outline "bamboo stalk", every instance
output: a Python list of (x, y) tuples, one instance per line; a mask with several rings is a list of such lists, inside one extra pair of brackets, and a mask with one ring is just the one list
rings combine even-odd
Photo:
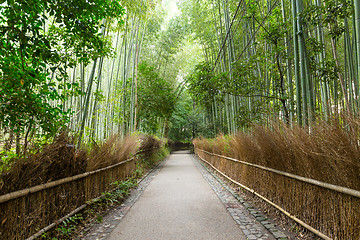
[[(299, 16), (303, 11), (303, 1), (301, 0), (297, 0), (296, 3), (297, 25), (297, 31), (298, 31), (297, 35), (299, 55), (299, 65), (301, 84), (302, 100), (303, 98), (302, 104), (303, 124), (306, 126), (310, 125), (309, 124), (309, 94), (309, 76), (307, 73), (310, 71), (306, 68), (308, 67), (306, 63), (306, 56), (305, 37), (302, 20)], [(310, 117), (310, 121), (312, 120)]]
[(355, 197), (360, 198), (360, 191), (340, 186), (327, 183), (312, 179), (285, 172), (270, 168), (255, 164), (250, 163), (232, 158), (216, 154), (200, 149), (197, 148), (195, 149), (205, 153), (235, 162), (236, 162), (250, 166), (265, 170), (271, 172), (294, 179), (307, 183), (320, 187), (338, 192), (351, 196)]
[(360, 80), (360, 4), (358, 0), (354, 0), (353, 2), (354, 6), (354, 22), (355, 28), (354, 30), (355, 34), (356, 47), (357, 49), (356, 54), (357, 66), (356, 64), (357, 72), (357, 82), (359, 82)]
[[(288, 43), (289, 38), (289, 33), (286, 29), (286, 33), (284, 38), (284, 42), (286, 61), (286, 77), (288, 85), (287, 88), (288, 93), (289, 97), (288, 102), (289, 114), (289, 118), (290, 124), (293, 120), (294, 116), (293, 110), (294, 106), (293, 107), (294, 97), (293, 85), (292, 76), (291, 66), (290, 51), (290, 47)], [(281, 3), (282, 15), (284, 26), (286, 23), (287, 15), (286, 13), (285, 4), (284, 0), (281, 0)]]
[(237, 185), (241, 187), (255, 195), (259, 197), (276, 208), (287, 216), (301, 225), (310, 231), (317, 235), (323, 239), (327, 240), (331, 240), (333, 239), (329, 237), (322, 233), (318, 230), (312, 227), (298, 218), (292, 215), (284, 209), (263, 196), (252, 189), (232, 179), (213, 166), (213, 165), (204, 159), (199, 156), (198, 155), (199, 158), (210, 166), (220, 174), (227, 179)]

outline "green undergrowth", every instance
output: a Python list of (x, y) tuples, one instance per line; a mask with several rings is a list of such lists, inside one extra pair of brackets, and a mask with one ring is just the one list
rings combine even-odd
[(17, 155), (14, 148), (7, 151), (3, 150), (4, 151), (0, 151), (0, 173), (6, 171), (10, 169), (11, 165), (16, 157), (17, 157)]
[(81, 212), (67, 219), (54, 229), (42, 235), (40, 239), (53, 240), (83, 238), (86, 231), (88, 229), (94, 224), (103, 222), (103, 217), (112, 209), (117, 206), (121, 205), (130, 194), (132, 189), (138, 185), (138, 181), (150, 170), (157, 164), (163, 160), (169, 153), (169, 149), (164, 147), (159, 149), (155, 149), (147, 153), (139, 154), (137, 162), (137, 167), (132, 176), (125, 180), (121, 181), (116, 181), (111, 184), (116, 188), (110, 192), (103, 193), (101, 198), (94, 201)]
[(136, 174), (138, 170), (139, 172), (140, 170), (140, 174), (150, 169), (161, 160), (163, 159), (170, 154), (170, 152), (168, 148), (163, 148), (165, 147), (159, 149), (155, 149), (149, 153), (144, 153), (139, 155), (140, 160), (137, 163), (137, 167)]
[(67, 219), (60, 224), (56, 229), (51, 232), (43, 234), (42, 238), (45, 239), (57, 240), (58, 239), (73, 239), (76, 235), (80, 235), (80, 232), (90, 224), (99, 223), (103, 222), (103, 217), (105, 213), (113, 207), (118, 205), (122, 203), (129, 195), (132, 189), (137, 186), (137, 178), (129, 178), (128, 180), (111, 183), (116, 187), (114, 191), (110, 192), (103, 193), (102, 197), (92, 202), (90, 206), (83, 211)]

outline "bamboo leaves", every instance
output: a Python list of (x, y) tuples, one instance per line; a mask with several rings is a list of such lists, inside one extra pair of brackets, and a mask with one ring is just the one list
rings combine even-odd
[[(68, 112), (63, 105), (73, 90), (73, 84), (68, 84), (67, 68), (74, 67), (77, 62), (87, 63), (92, 56), (105, 54), (106, 44), (97, 33), (100, 19), (108, 17), (120, 19), (124, 9), (117, 2), (104, 0), (92, 2), (81, 0), (63, 3), (29, 0), (31, 1), (10, 1), (0, 6), (0, 27), (1, 31), (0, 66), (1, 71), (0, 84), (1, 100), (0, 125), (10, 128), (20, 134), (26, 131), (37, 131), (32, 127), (37, 126), (46, 134), (52, 134), (65, 125), (68, 118)], [(49, 22), (50, 17), (53, 21)]]
[[(206, 32), (212, 29), (208, 27), (202, 27), (201, 31), (195, 31), (197, 37), (203, 42), (204, 58), (209, 66), (214, 70), (213, 76), (226, 75), (225, 79), (212, 77), (206, 94), (200, 80), (198, 86), (190, 85), (194, 96), (202, 96), (198, 100), (204, 103), (203, 99), (209, 100), (210, 111), (215, 111), (214, 107), (219, 95), (223, 95), (224, 101), (221, 105), (222, 111), (213, 112), (210, 116), (215, 116), (219, 114), (223, 117), (223, 130), (234, 132), (234, 128), (240, 128), (233, 123), (239, 116), (251, 119), (252, 109), (256, 106), (263, 110), (261, 122), (266, 123), (273, 119), (282, 118), (285, 122), (295, 121), (301, 125), (310, 126), (315, 119), (322, 116), (326, 119), (345, 111), (347, 115), (357, 113), (359, 86), (360, 13), (358, 1), (338, 0), (294, 0), (290, 2), (281, 1), (281, 5), (275, 1), (249, 1), (243, 4), (241, 13), (237, 17), (235, 7), (243, 2), (219, 0), (208, 5), (203, 1), (191, 1), (192, 6), (187, 9), (197, 9), (201, 8), (204, 15), (193, 17), (194, 28), (200, 25), (202, 21), (213, 22), (215, 39), (209, 38)], [(234, 15), (237, 23), (234, 28), (229, 31), (229, 21)], [(195, 68), (196, 72), (201, 72), (199, 68)], [(188, 79), (194, 79), (193, 73)]]

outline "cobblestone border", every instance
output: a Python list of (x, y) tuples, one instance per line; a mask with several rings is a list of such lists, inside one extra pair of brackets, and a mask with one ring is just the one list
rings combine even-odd
[(103, 221), (92, 226), (88, 230), (86, 234), (82, 237), (76, 238), (76, 239), (99, 240), (105, 240), (119, 223), (122, 218), (128, 213), (130, 209), (135, 203), (139, 198), (150, 183), (162, 168), (168, 159), (168, 156), (160, 163), (147, 173), (143, 178), (138, 181), (138, 186), (131, 191), (129, 197), (119, 206), (111, 210), (103, 217)]
[(248, 240), (269, 240), (273, 239), (280, 240), (286, 240), (290, 239), (277, 225), (265, 216), (262, 212), (257, 209), (252, 205), (248, 203), (215, 174), (198, 159), (193, 155), (192, 159), (194, 163), (209, 184), (217, 195), (221, 201), (225, 206), (233, 218), (242, 230), (246, 236)]

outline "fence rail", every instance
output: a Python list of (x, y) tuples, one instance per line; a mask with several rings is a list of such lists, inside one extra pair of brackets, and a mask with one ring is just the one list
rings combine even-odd
[(356, 190), (323, 182), (309, 178), (303, 177), (274, 169), (225, 156), (206, 151), (195, 147), (195, 152), (202, 161), (228, 180), (262, 199), (276, 208), (292, 219), (320, 237), (327, 240), (336, 239), (360, 239), (360, 233), (358, 225), (360, 218), (359, 208), (360, 206), (360, 192)]
[(2, 203), (31, 194), (54, 187), (63, 184), (75, 181), (79, 179), (84, 178), (97, 173), (116, 167), (124, 164), (133, 160), (135, 158), (131, 158), (126, 160), (110, 166), (93, 171), (80, 174), (74, 176), (61, 179), (47, 183), (38, 185), (33, 187), (6, 194), (0, 196), (0, 203)]
[(231, 161), (236, 162), (243, 164), (261, 169), (281, 175), (294, 179), (317, 186), (342, 193), (359, 198), (360, 198), (360, 191), (340, 186), (327, 183), (323, 182), (317, 180), (304, 177), (289, 173), (270, 168), (255, 164), (250, 163), (232, 158), (225, 156), (209, 152), (201, 149), (196, 149), (198, 150), (208, 154), (211, 155), (226, 159)]
[[(47, 183), (10, 193), (0, 196), (0, 239), (33, 239), (39, 236), (46, 231), (52, 228), (67, 218), (85, 207), (93, 200), (101, 197), (102, 193), (109, 191), (113, 189), (112, 182), (124, 179), (132, 174), (136, 167), (136, 158), (133, 157), (110, 166)], [(156, 149), (154, 148), (138, 151), (135, 155)]]

